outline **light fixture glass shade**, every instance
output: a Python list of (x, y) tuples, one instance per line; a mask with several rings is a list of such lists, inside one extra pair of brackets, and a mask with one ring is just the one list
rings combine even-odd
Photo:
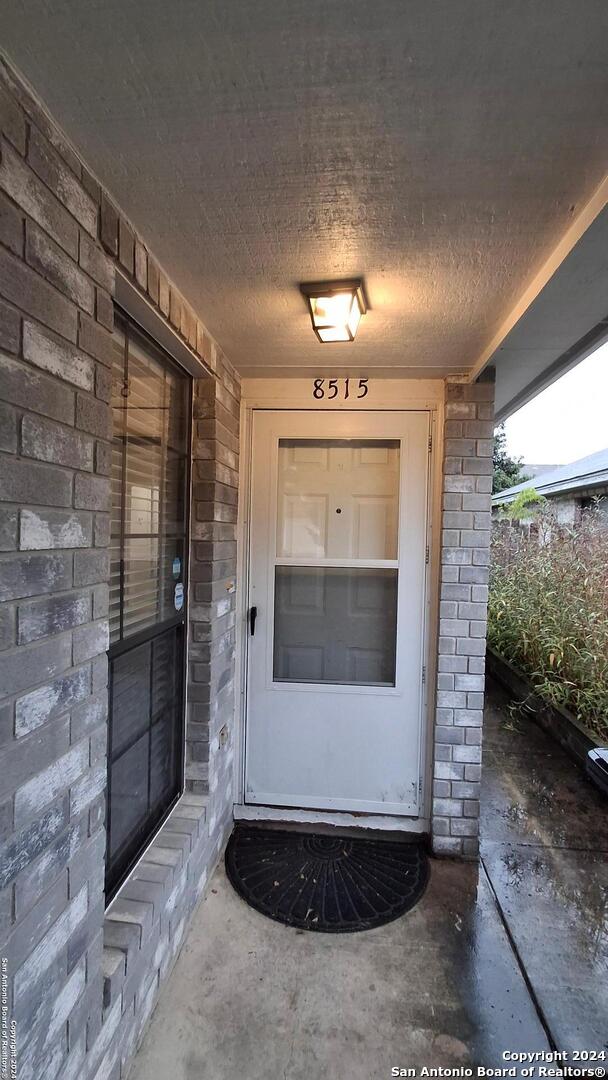
[(361, 281), (355, 281), (301, 285), (301, 290), (307, 298), (314, 331), (321, 342), (346, 342), (354, 339), (362, 314), (366, 311)]

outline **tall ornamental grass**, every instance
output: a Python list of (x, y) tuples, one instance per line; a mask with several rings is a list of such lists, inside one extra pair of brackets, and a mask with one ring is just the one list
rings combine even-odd
[(608, 518), (597, 508), (585, 512), (580, 526), (570, 530), (551, 522), (546, 511), (540, 516), (536, 532), (499, 522), (493, 530), (488, 623), (488, 644), (497, 652), (530, 678), (537, 693), (548, 702), (562, 706), (569, 710), (604, 743), (608, 745)]

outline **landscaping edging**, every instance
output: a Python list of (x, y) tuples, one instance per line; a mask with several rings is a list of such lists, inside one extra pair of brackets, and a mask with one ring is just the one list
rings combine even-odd
[(573, 714), (561, 707), (549, 704), (536, 694), (528, 677), (519, 672), (513, 665), (491, 649), (487, 649), (486, 660), (486, 672), (504, 687), (513, 697), (526, 702), (529, 709), (531, 718), (553, 737), (579, 766), (585, 769), (587, 753), (591, 749), (601, 745), (592, 733), (581, 724)]

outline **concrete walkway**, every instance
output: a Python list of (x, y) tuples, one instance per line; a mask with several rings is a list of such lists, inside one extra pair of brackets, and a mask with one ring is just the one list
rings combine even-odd
[(221, 867), (196, 915), (181, 955), (164, 991), (130, 1075), (130, 1080), (234, 1080), (383, 1080), (394, 1066), (504, 1065), (502, 1050), (548, 1050), (550, 1046), (600, 1048), (606, 1036), (607, 978), (606, 860), (608, 825), (605, 805), (544, 735), (534, 728), (521, 734), (507, 728), (499, 697), (488, 706), (482, 860), (480, 867), (443, 860), (434, 861), (429, 889), (416, 909), (387, 927), (354, 935), (320, 935), (284, 928), (248, 908), (232, 890)]
[(561, 1049), (608, 1049), (608, 802), (573, 764), (557, 743), (529, 720), (510, 720), (505, 696), (494, 690), (486, 716), (482, 794), (482, 864), (490, 880), (515, 950), (526, 975), (539, 1012), (555, 1045)]

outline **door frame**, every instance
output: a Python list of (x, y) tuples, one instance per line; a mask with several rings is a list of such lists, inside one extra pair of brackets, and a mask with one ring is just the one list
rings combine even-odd
[[(313, 377), (306, 379), (244, 379), (242, 383), (241, 412), (240, 473), (237, 536), (238, 540), (236, 622), (234, 819), (311, 823), (425, 833), (430, 831), (433, 712), (436, 665), (439, 599), (439, 570), (441, 523), (441, 475), (444, 392), (444, 380), (368, 379), (369, 392), (362, 402), (315, 400), (312, 395)], [(431, 448), (429, 458), (426, 531), (429, 555), (425, 586), (423, 641), (426, 675), (423, 688), (420, 751), (420, 813), (416, 819), (371, 813), (362, 815), (339, 811), (322, 811), (255, 806), (245, 804), (245, 737), (247, 706), (247, 660), (248, 642), (247, 603), (249, 591), (250, 544), (250, 520), (252, 476), (253, 413), (258, 410), (329, 412), (344, 411), (385, 412), (425, 411), (430, 414)]]

